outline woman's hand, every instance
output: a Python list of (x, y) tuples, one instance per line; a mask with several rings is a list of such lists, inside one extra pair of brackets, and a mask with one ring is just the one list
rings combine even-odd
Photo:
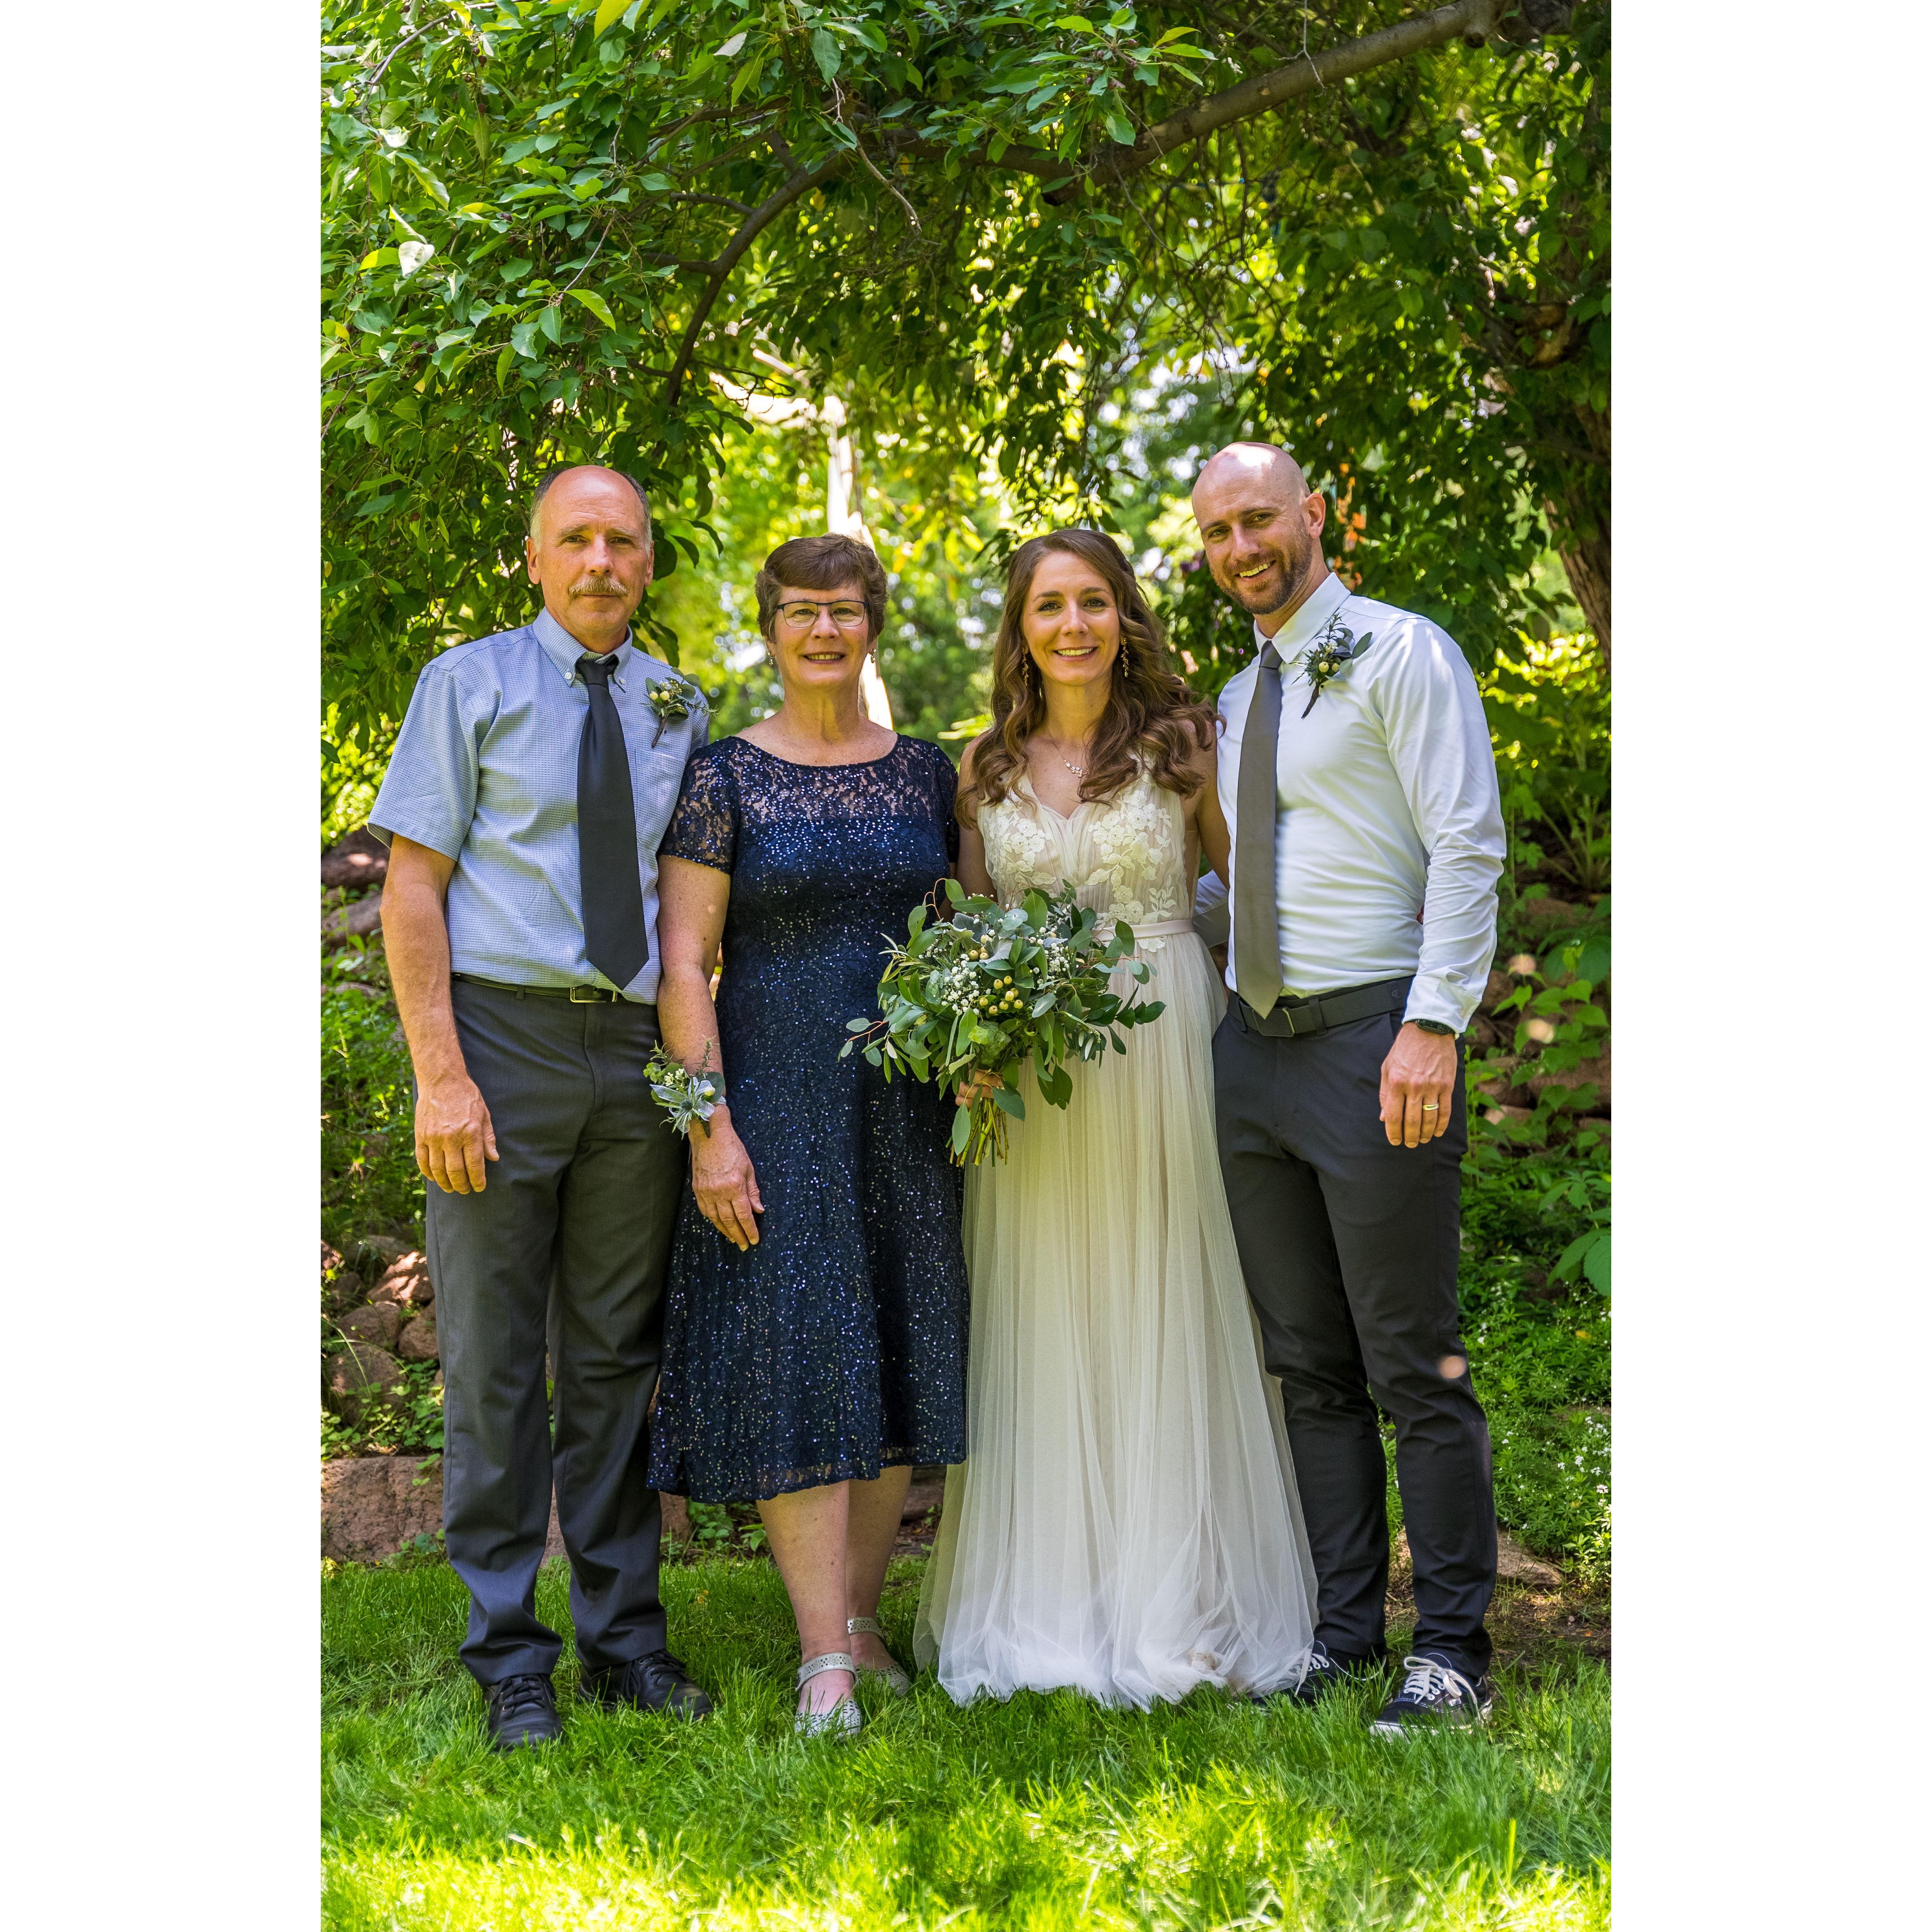
[(991, 1072), (982, 1070), (959, 1083), (956, 1090), (956, 1106), (966, 1108), (990, 1096), (1002, 1084), (999, 1078)]
[(702, 1214), (719, 1232), (742, 1252), (760, 1240), (755, 1216), (762, 1211), (762, 1202), (749, 1156), (730, 1121), (728, 1108), (722, 1103), (714, 1112), (707, 1126), (694, 1126), (691, 1138), (693, 1192)]

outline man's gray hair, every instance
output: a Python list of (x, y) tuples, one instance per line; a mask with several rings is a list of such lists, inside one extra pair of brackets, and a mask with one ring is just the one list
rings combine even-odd
[(564, 476), (582, 469), (599, 469), (622, 478), (634, 491), (642, 510), (647, 542), (650, 540), (652, 531), (650, 506), (646, 489), (635, 477), (610, 466), (590, 463), (572, 463), (556, 466), (544, 472), (537, 482), (530, 502), (528, 528), (531, 537), (536, 537), (539, 508), (554, 483)]

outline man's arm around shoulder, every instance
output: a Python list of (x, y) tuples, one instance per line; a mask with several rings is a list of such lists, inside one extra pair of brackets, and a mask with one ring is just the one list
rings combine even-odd
[(455, 860), (434, 848), (398, 834), (393, 836), (382, 908), (385, 948), (400, 1016), (417, 1079), (414, 1144), (418, 1166), (444, 1192), (481, 1192), (485, 1186), (485, 1162), (498, 1158), (493, 1126), (484, 1098), (467, 1072), (454, 1024), (450, 988), (451, 958), (444, 901)]

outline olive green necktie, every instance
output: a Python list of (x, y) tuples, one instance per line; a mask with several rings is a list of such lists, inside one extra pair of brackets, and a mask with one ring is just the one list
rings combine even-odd
[(1280, 658), (1271, 640), (1264, 644), (1245, 723), (1237, 784), (1234, 889), (1233, 945), (1237, 990), (1243, 1001), (1264, 1016), (1277, 1002), (1282, 985), (1276, 894), (1276, 758), (1282, 697)]

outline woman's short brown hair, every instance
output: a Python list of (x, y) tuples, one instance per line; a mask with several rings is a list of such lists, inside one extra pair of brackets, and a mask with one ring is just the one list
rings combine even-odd
[(785, 588), (825, 592), (854, 583), (860, 586), (867, 614), (868, 641), (877, 639), (884, 626), (888, 590), (886, 572), (872, 548), (848, 535), (829, 534), (791, 539), (770, 552), (754, 580), (760, 632), (770, 640), (782, 592)]

